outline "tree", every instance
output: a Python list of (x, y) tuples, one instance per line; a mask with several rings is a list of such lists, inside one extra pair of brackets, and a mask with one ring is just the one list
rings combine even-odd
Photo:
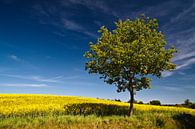
[(133, 106), (134, 96), (137, 91), (144, 89), (150, 88), (150, 84), (151, 80), (148, 75), (154, 75), (152, 76), (162, 77), (162, 71), (171, 71), (175, 69), (176, 65), (169, 60), (173, 57), (173, 53), (177, 50), (172, 46), (169, 48), (165, 48), (166, 42), (163, 34), (159, 30), (157, 21), (154, 17), (153, 19), (145, 16), (141, 16), (132, 21), (128, 19), (124, 21), (120, 20), (115, 23), (116, 28), (110, 32), (106, 27), (102, 26), (99, 31), (100, 35), (96, 43), (89, 42), (89, 46), (90, 50), (83, 55), (88, 59), (85, 66), (89, 73), (95, 73), (100, 74), (100, 78), (105, 80), (104, 81), (109, 84), (113, 84), (117, 86), (117, 92), (128, 90), (130, 94), (130, 101), (129, 116), (131, 116), (133, 112)]
[(138, 104), (144, 104), (143, 101), (139, 101)]
[(184, 101), (184, 105), (189, 106), (191, 104), (193, 103), (189, 101), (191, 100), (187, 99)]
[(190, 108), (195, 109), (195, 103), (192, 103), (190, 106)]
[(149, 104), (154, 105), (161, 105), (161, 102), (158, 100), (153, 100), (149, 102), (151, 103)]
[(121, 102), (121, 100), (120, 99), (116, 99), (113, 101)]

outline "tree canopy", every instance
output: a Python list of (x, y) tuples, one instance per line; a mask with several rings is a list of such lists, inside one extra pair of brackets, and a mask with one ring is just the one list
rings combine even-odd
[(149, 102), (151, 103), (149, 104), (154, 105), (161, 105), (161, 102), (158, 100), (153, 100)]
[[(103, 25), (98, 32), (100, 33), (100, 37), (98, 38), (96, 43), (90, 42), (89, 45), (90, 50), (83, 55), (87, 58), (86, 66), (86, 70), (90, 73), (95, 73), (100, 74), (100, 78), (104, 79), (105, 82), (109, 84), (113, 84), (118, 87), (117, 91), (119, 92), (127, 90), (129, 91), (131, 95), (135, 93), (136, 89), (138, 91), (144, 89), (149, 88), (151, 79), (147, 76), (150, 75), (156, 76), (160, 78), (162, 76), (162, 72), (167, 70), (170, 71), (175, 69), (176, 65), (171, 62), (171, 58), (173, 57), (173, 53), (177, 50), (172, 46), (166, 49), (165, 47), (166, 43), (164, 35), (159, 31), (158, 24), (157, 20), (155, 18), (151, 19), (151, 18), (145, 16), (141, 16), (133, 20), (128, 19), (123, 21), (121, 20), (115, 23), (116, 28), (110, 31)], [(131, 100), (133, 101), (133, 96), (131, 96)]]

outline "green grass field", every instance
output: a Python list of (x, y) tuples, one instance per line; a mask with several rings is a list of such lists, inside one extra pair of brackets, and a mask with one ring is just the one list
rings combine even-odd
[(127, 103), (112, 101), (90, 98), (70, 96), (39, 95), (22, 95), (0, 94), (0, 128), (5, 129), (64, 129), (128, 129), (157, 129), (161, 128), (174, 129), (180, 128), (191, 129), (195, 129), (195, 110), (179, 107), (169, 107), (161, 106), (143, 105), (135, 104), (134, 112), (134, 116), (130, 118), (126, 116), (128, 110), (129, 104)]

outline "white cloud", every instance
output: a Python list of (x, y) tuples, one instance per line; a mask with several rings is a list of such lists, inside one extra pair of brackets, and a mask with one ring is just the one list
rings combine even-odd
[[(36, 12), (37, 13), (33, 14), (37, 16), (40, 23), (43, 24), (52, 25), (57, 27), (62, 30), (60, 31), (62, 32), (52, 32), (60, 36), (65, 37), (65, 34), (63, 29), (65, 28), (66, 29), (84, 34), (92, 37), (97, 38), (96, 30), (95, 32), (90, 31), (85, 27), (78, 23), (74, 20), (71, 20), (70, 16), (74, 15), (69, 12), (67, 12), (63, 11), (59, 13), (57, 9), (64, 8), (72, 6), (76, 6), (74, 5), (77, 4), (84, 6), (89, 9), (95, 11), (98, 9), (101, 11), (108, 13), (106, 14), (111, 14), (112, 10), (107, 6), (106, 2), (102, 1), (98, 1), (82, 0), (63, 0), (59, 2), (57, 2), (54, 4), (50, 4), (49, 2), (45, 2), (41, 4), (36, 4), (32, 7)], [(52, 19), (54, 19), (55, 20), (50, 20)], [(48, 18), (49, 20), (47, 20)], [(114, 15), (114, 12), (113, 13)], [(53, 18), (54, 17), (56, 18)]]
[(184, 33), (180, 33), (180, 34), (176, 36), (174, 35), (169, 35), (174, 37), (171, 37), (176, 39), (174, 43), (175, 46), (178, 50), (178, 52), (175, 57), (176, 59), (174, 60), (177, 60), (179, 58), (184, 58), (185, 56), (189, 57), (194, 55), (195, 45), (194, 46), (195, 42), (195, 29), (189, 32)]
[(94, 38), (97, 38), (98, 36), (98, 35), (89, 31), (83, 31), (84, 34), (90, 36)]
[(30, 69), (36, 70), (39, 69), (39, 68), (35, 66), (35, 65), (30, 62), (29, 62), (26, 60), (25, 60), (14, 54), (12, 54), (8, 56), (8, 58), (16, 62), (17, 62), (19, 67), (24, 67)]
[(97, 35), (93, 33), (88, 31), (82, 26), (74, 21), (68, 19), (64, 19), (63, 17), (62, 21), (64, 26), (62, 26), (66, 29), (74, 31), (81, 33), (82, 33), (89, 36), (94, 37), (95, 37), (96, 39)]
[(68, 7), (66, 6), (71, 6), (75, 5), (75, 4), (84, 6), (89, 9), (93, 11), (101, 11), (107, 14), (115, 16), (118, 16), (117, 12), (108, 5), (107, 2), (106, 2), (102, 0), (95, 0), (97, 1), (91, 0), (64, 0), (60, 1), (62, 3), (60, 4), (64, 6)]
[(193, 24), (192, 23), (195, 19), (195, 18), (190, 16), (192, 14), (188, 12), (191, 11), (192, 11), (192, 6), (194, 9), (195, 5), (194, 3), (189, 9), (185, 9), (188, 11), (185, 11), (183, 13), (185, 12), (185, 16), (183, 17), (180, 16), (184, 15), (184, 14), (179, 14), (175, 17), (171, 18), (177, 20), (177, 22), (173, 23), (170, 22), (163, 26), (164, 31), (165, 29), (165, 34), (167, 35), (167, 39), (168, 45), (173, 44), (177, 50), (178, 52), (174, 54), (174, 56), (171, 61), (178, 66), (175, 68), (177, 69), (171, 73), (167, 72), (165, 74), (166, 77), (174, 75), (176, 70), (177, 72), (178, 74), (178, 72), (185, 69), (186, 68), (190, 68), (194, 63), (195, 65), (195, 58), (194, 60), (195, 54), (195, 30), (192, 26), (191, 28), (192, 25), (187, 28), (183, 28), (183, 24), (184, 20), (186, 20), (186, 24), (189, 23)]
[(195, 64), (195, 58), (192, 58), (186, 61), (180, 65), (179, 64), (176, 68), (176, 70), (178, 70), (190, 65)]
[(36, 84), (22, 83), (9, 83), (5, 84), (0, 84), (1, 86), (5, 86), (16, 87), (46, 87), (49, 85), (45, 84)]
[[(177, 70), (183, 69), (193, 64), (194, 64), (191, 58), (195, 55), (195, 29), (183, 24), (191, 24), (195, 19), (192, 15), (194, 13), (195, 5), (194, 1), (187, 9), (186, 6), (187, 4), (181, 1), (173, 0), (161, 3), (157, 5), (153, 6), (147, 6), (138, 8), (142, 11), (136, 10), (132, 12), (127, 12), (123, 13), (127, 6), (129, 8), (135, 5), (125, 5), (123, 9), (118, 9), (109, 5), (109, 2), (100, 0), (96, 1), (90, 0), (62, 0), (54, 4), (48, 4), (43, 5), (39, 5), (34, 9), (39, 11), (40, 20), (44, 16), (50, 19), (54, 16), (56, 20), (48, 24), (59, 26), (63, 31), (62, 33), (55, 33), (60, 36), (65, 37), (63, 29), (66, 29), (80, 33), (93, 37), (98, 37), (93, 33), (92, 33), (84, 26), (71, 19), (71, 17), (76, 14), (71, 14), (68, 12), (63, 11), (58, 15), (56, 9), (60, 8), (64, 8), (73, 7), (74, 10), (75, 5), (81, 5), (93, 11), (98, 11), (103, 12), (106, 14), (118, 17), (127, 17), (136, 15), (136, 17), (141, 13), (145, 12), (151, 17), (158, 17), (162, 18), (166, 17), (166, 24), (161, 27), (164, 31), (167, 37), (166, 38), (171, 40), (168, 44), (174, 44), (178, 51), (178, 52), (175, 56), (172, 61), (177, 65)], [(163, 75), (164, 77), (172, 76), (175, 72), (164, 72)], [(175, 15), (175, 13), (178, 8), (184, 10)], [(99, 24), (98, 22), (95, 24)], [(187, 27), (189, 28), (183, 28)]]
[(8, 57), (15, 61), (21, 61), (21, 59), (17, 56), (13, 54), (14, 55), (11, 55)]
[[(174, 10), (177, 8), (179, 8), (181, 5), (179, 1), (177, 2), (173, 1), (175, 0), (169, 0), (171, 1), (167, 1), (157, 5), (153, 6), (145, 7), (147, 8), (142, 11), (145, 12), (147, 14), (148, 14), (153, 17), (157, 17), (161, 16), (161, 17), (169, 15)], [(175, 6), (172, 6), (173, 5)]]
[(80, 76), (66, 76), (68, 77), (63, 77), (63, 80), (72, 80), (80, 78)]
[(33, 75), (28, 76), (20, 75), (6, 74), (0, 74), (0, 76), (4, 76), (9, 77), (21, 79), (30, 80), (40, 82), (53, 82), (54, 83), (60, 82), (62, 81), (58, 80), (62, 78), (62, 76), (58, 76), (50, 78), (46, 78), (39, 76), (31, 76)]
[(173, 72), (168, 71), (164, 71), (163, 73), (162, 71), (162, 77), (168, 77), (173, 75)]
[(48, 78), (40, 76), (28, 75), (20, 75), (6, 74), (0, 74), (0, 76), (2, 76), (14, 78), (29, 80), (39, 82), (55, 83), (62, 83), (64, 81), (72, 80), (80, 78), (80, 76), (65, 76), (67, 77), (63, 76), (57, 76)]
[(180, 13), (175, 17), (171, 19), (171, 22), (176, 22), (182, 19), (188, 15), (189, 15), (189, 13), (194, 11), (195, 7), (195, 2), (194, 2), (191, 7), (187, 8), (188, 9), (182, 10), (184, 11)]
[(182, 88), (178, 87), (165, 86), (161, 86), (163, 87), (163, 89), (171, 91), (182, 91)]
[(188, 58), (195, 56), (195, 51), (191, 51), (193, 52), (186, 53), (178, 56), (172, 59), (174, 60), (172, 60), (173, 62), (182, 60)]
[(51, 78), (45, 78), (38, 76), (30, 76), (29, 79), (32, 80), (42, 82), (61, 82), (57, 79), (61, 78), (61, 76), (59, 76)]
[[(182, 64), (180, 60), (180, 65), (177, 65), (175, 71), (178, 70), (186, 68), (186, 67), (191, 65), (194, 64), (195, 64), (195, 58), (193, 58), (186, 60), (182, 61)], [(173, 72), (166, 71), (162, 72), (162, 74), (163, 77), (168, 77), (173, 75), (175, 73)], [(181, 73), (181, 72), (180, 71), (180, 73)], [(183, 73), (182, 72), (182, 74), (183, 74)]]
[(185, 75), (186, 77), (186, 73), (181, 71), (177, 73), (180, 75)]
[(65, 84), (70, 86), (83, 87), (91, 87), (98, 86), (102, 85), (95, 82), (85, 81), (81, 80), (83, 81), (76, 81), (66, 82)]
[(64, 19), (62, 20), (65, 28), (71, 30), (76, 31), (80, 31), (84, 29), (83, 27), (73, 21), (66, 19)]

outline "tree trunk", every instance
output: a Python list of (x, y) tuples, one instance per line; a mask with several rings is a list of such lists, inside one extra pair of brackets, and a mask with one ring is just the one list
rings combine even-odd
[(134, 95), (133, 88), (131, 88), (130, 92), (129, 90), (130, 94), (130, 105), (129, 112), (128, 116), (131, 117), (133, 114), (133, 109)]

